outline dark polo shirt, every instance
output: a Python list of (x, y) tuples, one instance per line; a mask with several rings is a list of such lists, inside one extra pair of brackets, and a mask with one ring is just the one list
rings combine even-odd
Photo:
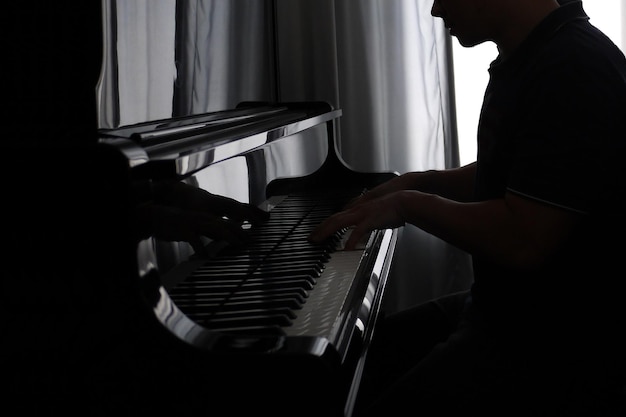
[(573, 332), (591, 328), (599, 332), (598, 319), (607, 328), (624, 323), (626, 275), (624, 268), (625, 249), (626, 183), (626, 60), (618, 48), (589, 22), (580, 1), (565, 1), (534, 29), (530, 36), (509, 56), (499, 56), (490, 66), (490, 80), (485, 95), (478, 135), (478, 159), (475, 197), (479, 201), (502, 197), (508, 191), (539, 202), (581, 214), (583, 221), (564, 249), (548, 264), (537, 270), (514, 270), (478, 257), (474, 257), (475, 282), (472, 291), (473, 302), (493, 323), (563, 337), (552, 329), (559, 328), (568, 336)]

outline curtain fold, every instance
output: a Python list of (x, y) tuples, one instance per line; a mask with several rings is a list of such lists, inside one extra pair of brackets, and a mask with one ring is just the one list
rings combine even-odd
[(273, 11), (272, 0), (239, 0), (235, 1), (209, 0), (103, 0), (104, 44), (102, 72), (97, 89), (99, 113), (99, 128), (111, 128), (148, 121), (229, 109), (244, 101), (273, 101), (277, 99), (274, 52)]
[(225, 1), (221, 0), (186, 0), (177, 2), (177, 27), (176, 64), (178, 73), (174, 101), (174, 115), (179, 116), (234, 108), (238, 104), (243, 101), (272, 101), (276, 99), (275, 88), (275, 64), (272, 58), (274, 53), (273, 20), (271, 2), (254, 0)]
[(112, 0), (103, 0), (104, 34), (104, 48), (102, 72), (97, 88), (99, 128), (114, 128), (119, 126), (170, 117), (172, 113), (172, 97), (176, 71), (174, 63), (175, 23), (175, 10), (176, 2), (169, 0), (136, 0), (132, 1)]
[(458, 152), (456, 144), (456, 133), (453, 128), (453, 113), (450, 72), (449, 39), (441, 22), (430, 16), (430, 6), (428, 2), (413, 0), (406, 1), (364, 0), (355, 2), (336, 1), (339, 87), (340, 104), (345, 113), (342, 119), (342, 154), (356, 169), (371, 170), (392, 169), (399, 172), (450, 167), (458, 165)]
[[(341, 124), (341, 151), (343, 159), (354, 169), (362, 171), (392, 171), (403, 173), (416, 170), (441, 169), (459, 166), (459, 160), (454, 107), (454, 95), (450, 38), (441, 21), (430, 16), (431, 2), (420, 0), (372, 0), (344, 1), (336, 0), (337, 60), (339, 87), (339, 100), (343, 113)], [(472, 278), (470, 259), (468, 255), (443, 241), (410, 225), (402, 228), (385, 300), (385, 309), (390, 312), (448, 293), (469, 288)]]

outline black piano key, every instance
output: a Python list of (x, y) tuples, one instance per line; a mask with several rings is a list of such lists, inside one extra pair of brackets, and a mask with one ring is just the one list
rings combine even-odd
[(229, 289), (234, 291), (239, 289), (244, 290), (261, 290), (279, 288), (287, 286), (293, 286), (301, 288), (305, 290), (312, 290), (315, 284), (311, 282), (310, 276), (305, 278), (289, 278), (270, 280), (266, 279), (255, 281), (246, 282), (226, 281), (212, 283), (211, 281), (204, 282), (194, 285), (188, 285), (177, 286), (172, 293), (176, 294), (179, 291), (185, 290), (190, 291), (201, 290), (199, 291), (214, 290), (224, 290)]
[(282, 294), (290, 294), (301, 299), (306, 299), (310, 293), (307, 290), (301, 287), (291, 286), (283, 286), (276, 288), (257, 289), (245, 290), (240, 290), (236, 292), (230, 291), (232, 290), (221, 291), (212, 287), (203, 289), (201, 288), (195, 288), (191, 291), (187, 290), (177, 290), (169, 295), (175, 301), (180, 300), (184, 302), (188, 298), (199, 299), (207, 298), (211, 297), (224, 299), (251, 296), (258, 294), (268, 294), (268, 296), (279, 296)]
[(231, 256), (241, 257), (246, 256), (250, 257), (252, 262), (262, 262), (263, 260), (262, 255), (266, 255), (275, 251), (287, 251), (298, 252), (303, 251), (324, 253), (324, 248), (321, 246), (316, 246), (308, 243), (308, 242), (286, 241), (274, 244), (263, 244), (245, 247), (236, 251), (232, 250), (222, 252), (221, 256), (213, 259), (214, 263), (222, 259), (227, 259)]
[(254, 245), (248, 245), (235, 248), (236, 247), (225, 248), (219, 252), (219, 256), (215, 256), (211, 261), (217, 261), (221, 259), (226, 259), (230, 256), (244, 257), (245, 256), (250, 257), (250, 261), (262, 262), (262, 255), (278, 250), (287, 251), (285, 250), (299, 251), (303, 250), (310, 251), (316, 251), (323, 252), (328, 249), (328, 244), (314, 244), (307, 242), (299, 241), (290, 239), (279, 242), (258, 243)]
[(208, 282), (219, 279), (224, 280), (245, 280), (251, 278), (259, 278), (264, 277), (269, 279), (276, 278), (286, 278), (305, 277), (312, 281), (321, 275), (325, 265), (324, 261), (318, 260), (311, 260), (309, 264), (306, 264), (306, 258), (292, 264), (279, 263), (260, 265), (253, 269), (247, 268), (237, 268), (229, 269), (223, 265), (219, 266), (207, 267), (195, 273), (186, 280), (191, 283), (200, 282)]
[(230, 255), (212, 259), (207, 265), (231, 265), (235, 264), (258, 265), (265, 262), (270, 262), (274, 259), (279, 257), (291, 259), (293, 257), (297, 257), (301, 258), (308, 257), (317, 257), (317, 259), (328, 260), (332, 251), (326, 248), (318, 248), (304, 247), (300, 248), (296, 251), (288, 247), (280, 247), (274, 248), (252, 248), (243, 250), (241, 254), (237, 255)]
[(288, 268), (284, 269), (272, 269), (266, 270), (262, 268), (254, 272), (248, 279), (258, 278), (263, 279), (271, 279), (294, 278), (295, 276), (304, 278), (310, 282), (315, 282), (317, 278), (321, 277), (322, 269), (316, 269), (310, 268), (307, 270), (302, 270), (298, 272), (300, 274), (294, 276), (294, 272)]
[(284, 261), (285, 254), (288, 254), (289, 259), (294, 259), (295, 261), (299, 261), (314, 262), (322, 265), (327, 262), (330, 258), (330, 253), (326, 252), (319, 253), (319, 252), (307, 251), (295, 253), (279, 251), (267, 255), (266, 262), (275, 262)]
[(188, 293), (199, 291), (217, 290), (221, 289), (225, 291), (230, 289), (231, 291), (238, 290), (261, 290), (278, 288), (282, 285), (287, 285), (302, 288), (306, 290), (312, 289), (316, 283), (316, 279), (310, 276), (302, 275), (300, 276), (276, 277), (257, 276), (244, 279), (228, 278), (211, 278), (204, 280), (200, 280), (184, 285), (177, 287), (173, 293), (178, 294), (183, 292)]

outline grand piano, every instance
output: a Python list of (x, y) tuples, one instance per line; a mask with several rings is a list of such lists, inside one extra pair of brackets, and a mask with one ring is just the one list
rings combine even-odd
[[(154, 361), (164, 363), (170, 362), (168, 384), (194, 384), (182, 393), (193, 393), (174, 409), (228, 410), (234, 414), (265, 411), (275, 415), (350, 415), (359, 386), (361, 371), (381, 302), (397, 238), (395, 230), (374, 231), (356, 250), (344, 251), (341, 246), (350, 230), (341, 231), (322, 245), (307, 242), (307, 236), (316, 225), (363, 191), (393, 177), (394, 173), (362, 173), (349, 169), (337, 153), (334, 134), (341, 111), (321, 102), (305, 103), (244, 103), (232, 110), (100, 131), (100, 143), (105, 165), (118, 167), (119, 183), (113, 188), (128, 196), (127, 212), (130, 225), (127, 236), (129, 260), (121, 278), (133, 284), (133, 303), (142, 308), (143, 328), (153, 329), (141, 342), (165, 350)], [(269, 213), (269, 218), (255, 225), (243, 224), (247, 238), (240, 245), (204, 237), (200, 249), (188, 242), (163, 239), (151, 231), (162, 229), (157, 223), (145, 230), (139, 207), (160, 203), (158, 192), (175, 184), (253, 205)], [(169, 221), (153, 215), (152, 222)], [(141, 370), (142, 379), (151, 371)]]
[[(6, 241), (3, 289), (5, 295), (3, 368), (9, 383), (5, 391), (6, 405), (22, 413), (108, 415), (200, 415), (351, 416), (398, 237), (395, 230), (374, 231), (354, 252), (341, 250), (349, 229), (316, 246), (305, 239), (312, 227), (362, 192), (396, 175), (388, 172), (356, 172), (342, 159), (339, 144), (342, 109), (330, 103), (335, 90), (313, 98), (288, 88), (286, 61), (279, 62), (281, 76), (269, 93), (205, 111), (176, 111), (164, 117), (106, 125), (97, 121), (95, 86), (107, 60), (107, 35), (119, 25), (106, 10), (134, 3), (103, 1), (32, 8), (25, 2), (13, 4), (11, 14), (22, 26), (12, 32), (12, 62), (10, 78), (16, 97), (4, 135), (2, 172), (10, 202), (5, 208), (3, 229)], [(191, 242), (160, 233), (170, 223), (166, 217), (147, 215), (169, 189), (242, 203), (265, 211), (267, 218), (255, 224), (242, 223), (243, 243), (234, 244), (203, 235)], [(263, 1), (266, 17), (282, 16), (283, 29), (270, 27), (268, 39), (288, 39), (268, 49), (300, 48), (283, 32), (285, 23), (299, 30), (311, 29), (307, 13), (300, 15), (310, 26), (288, 21), (297, 2)], [(326, 8), (327, 2), (298, 2), (318, 14)], [(247, 11), (256, 1), (241, 5), (243, 16), (256, 17)], [(259, 62), (277, 65), (274, 60), (261, 57)], [(314, 42), (331, 33), (323, 30)], [(187, 7), (191, 2), (180, 1), (176, 6)], [(115, 97), (124, 89), (110, 89)], [(327, 73), (314, 70), (313, 78)], [(26, 50), (30, 60), (21, 60)]]

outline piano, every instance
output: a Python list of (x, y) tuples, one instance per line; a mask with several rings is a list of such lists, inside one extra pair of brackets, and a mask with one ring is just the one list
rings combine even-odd
[[(3, 292), (3, 368), (6, 378), (4, 404), (18, 414), (114, 416), (126, 415), (215, 416), (261, 415), (349, 417), (395, 250), (396, 230), (374, 231), (356, 252), (340, 250), (346, 231), (318, 247), (305, 241), (310, 228), (355, 196), (396, 174), (356, 172), (341, 160), (338, 146), (341, 109), (330, 105), (337, 93), (331, 2), (272, 1), (232, 3), (234, 16), (210, 42), (232, 60), (224, 73), (216, 73), (224, 91), (212, 92), (211, 101), (189, 112), (176, 106), (169, 112), (136, 120), (118, 110), (131, 80), (146, 80), (143, 68), (122, 86), (134, 58), (146, 56), (140, 22), (127, 12), (157, 4), (176, 12), (196, 2), (84, 2), (35, 6), (27, 2), (13, 2), (8, 14), (17, 25), (8, 25), (9, 68), (10, 106), (3, 132), (4, 223)], [(155, 225), (139, 214), (153, 202), (155, 189), (176, 184), (256, 206), (270, 214), (268, 219), (247, 229), (243, 245), (233, 246), (203, 236), (201, 256), (190, 242), (161, 239), (152, 232)], [(182, 81), (186, 63), (178, 54), (195, 50), (184, 26), (160, 25), (177, 21), (173, 15), (146, 27), (157, 28), (153, 54), (177, 58), (177, 81)], [(135, 101), (123, 105), (141, 114), (156, 95), (130, 94)], [(113, 99), (102, 104), (93, 97), (102, 74), (114, 83), (99, 92)], [(164, 101), (171, 104), (183, 86), (171, 79), (155, 86), (175, 89)], [(111, 110), (112, 125), (101, 124), (102, 109)], [(303, 60), (292, 60), (304, 51), (312, 55)], [(163, 71), (151, 61), (152, 76)], [(173, 72), (173, 61), (166, 61), (164, 69)], [(249, 80), (257, 81), (254, 88), (246, 90)], [(221, 7), (232, 2), (206, 2)], [(165, 31), (175, 39), (166, 43)]]
[[(352, 412), (369, 343), (372, 339), (398, 235), (394, 229), (373, 231), (353, 252), (341, 249), (350, 230), (341, 231), (321, 245), (306, 241), (312, 228), (362, 192), (398, 174), (387, 172), (358, 172), (350, 168), (340, 157), (336, 136), (342, 111), (322, 102), (243, 102), (234, 109), (98, 130), (97, 170), (104, 183), (99, 200), (108, 219), (116, 218), (114, 230), (107, 230), (110, 251), (118, 255), (112, 281), (105, 285), (114, 288), (116, 306), (108, 314), (121, 324), (111, 356), (124, 363), (113, 382), (105, 382), (102, 392), (112, 410), (136, 409), (162, 415), (166, 410), (177, 415), (251, 415), (349, 417)], [(200, 247), (187, 241), (161, 238), (155, 231), (163, 220), (154, 215), (147, 227), (141, 209), (158, 200), (155, 189), (177, 185), (258, 207), (270, 215), (258, 224), (241, 224), (244, 243), (233, 244), (203, 236)]]

